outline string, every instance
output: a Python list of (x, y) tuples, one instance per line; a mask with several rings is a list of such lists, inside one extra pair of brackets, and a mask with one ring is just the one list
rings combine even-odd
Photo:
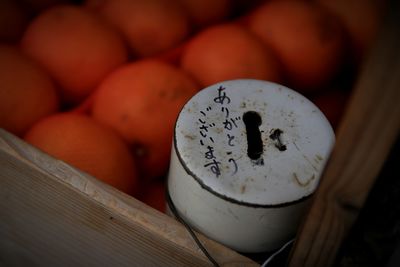
[(290, 240), (282, 246), (279, 250), (274, 253), (263, 263), (261, 267), (265, 267), (272, 261), (274, 257), (281, 253), (282, 251), (286, 249), (286, 247), (287, 247), (294, 242), (294, 239), (292, 239)]
[(167, 203), (171, 211), (178, 221), (183, 224), (189, 233), (200, 249), (203, 253), (215, 267), (219, 267), (220, 266), (216, 261), (209, 253), (205, 247), (203, 245), (198, 238), (196, 234), (190, 226), (179, 214), (170, 196), (169, 191), (170, 190), (166, 190), (166, 195)]

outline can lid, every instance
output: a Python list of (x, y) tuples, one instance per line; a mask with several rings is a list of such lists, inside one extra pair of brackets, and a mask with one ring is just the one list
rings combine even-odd
[(267, 206), (280, 205), (297, 201), (312, 194), (316, 187), (333, 146), (335, 137), (331, 126), (320, 110), (310, 101), (298, 93), (281, 85), (264, 81), (244, 79), (222, 82), (203, 89), (187, 102), (180, 113), (176, 123), (174, 141), (175, 149), (181, 164), (192, 177), (198, 181), (203, 188), (225, 199), (244, 205)]

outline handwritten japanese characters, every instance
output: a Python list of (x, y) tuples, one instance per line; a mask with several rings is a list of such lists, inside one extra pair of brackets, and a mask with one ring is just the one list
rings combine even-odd
[[(232, 149), (237, 145), (235, 141), (236, 137), (233, 130), (239, 127), (237, 122), (241, 120), (241, 117), (231, 117), (229, 109), (229, 105), (232, 101), (225, 91), (226, 87), (219, 86), (216, 91), (216, 96), (213, 100), (214, 104), (207, 107), (200, 111), (198, 122), (199, 127), (198, 128), (201, 138), (199, 142), (204, 149), (204, 159), (205, 161), (203, 166), (209, 170), (218, 179), (221, 175), (223, 170), (228, 171), (231, 176), (235, 175), (237, 173), (238, 169), (237, 163), (234, 157)], [(209, 112), (221, 112), (223, 120), (216, 122), (208, 123), (208, 116)], [(224, 136), (227, 146), (223, 148), (215, 146), (215, 134), (220, 134)], [(222, 153), (226, 153), (227, 157), (223, 157), (226, 162), (217, 156), (216, 149), (223, 149)], [(223, 131), (212, 131), (210, 130), (215, 127), (219, 127)], [(222, 168), (223, 164), (229, 166), (229, 168)]]

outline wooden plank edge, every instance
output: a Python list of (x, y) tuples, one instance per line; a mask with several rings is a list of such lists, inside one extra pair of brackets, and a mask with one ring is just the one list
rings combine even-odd
[[(69, 187), (83, 195), (90, 201), (94, 201), (98, 205), (102, 206), (111, 212), (118, 214), (124, 217), (136, 227), (140, 227), (181, 248), (183, 254), (189, 255), (206, 265), (211, 264), (200, 250), (186, 230), (181, 224), (174, 219), (160, 212), (100, 181), (59, 160), (54, 158), (26, 143), (17, 137), (0, 128), (0, 151), (7, 154), (10, 157), (45, 174), (50, 179)], [(246, 257), (200, 234), (198, 236), (202, 243), (221, 266), (258, 266), (258, 264)]]
[(400, 55), (399, 51), (400, 43), (397, 20), (400, 13), (399, 4), (391, 0), (391, 7), (381, 33), (377, 38), (377, 42), (365, 64), (355, 88), (344, 118), (338, 130), (337, 142), (322, 178), (309, 210), (299, 231), (287, 265), (294, 267), (301, 266), (330, 266), (334, 263), (337, 251), (350, 228), (356, 219), (375, 180), (399, 133), (400, 123)]

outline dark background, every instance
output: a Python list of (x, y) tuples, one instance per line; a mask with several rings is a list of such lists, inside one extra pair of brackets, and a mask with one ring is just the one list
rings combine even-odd
[(400, 266), (400, 165), (400, 138), (397, 138), (397, 142), (393, 147), (390, 154), (377, 179), (356, 222), (341, 247), (338, 254), (335, 266), (342, 267), (380, 267), (378, 266), (396, 267)]

